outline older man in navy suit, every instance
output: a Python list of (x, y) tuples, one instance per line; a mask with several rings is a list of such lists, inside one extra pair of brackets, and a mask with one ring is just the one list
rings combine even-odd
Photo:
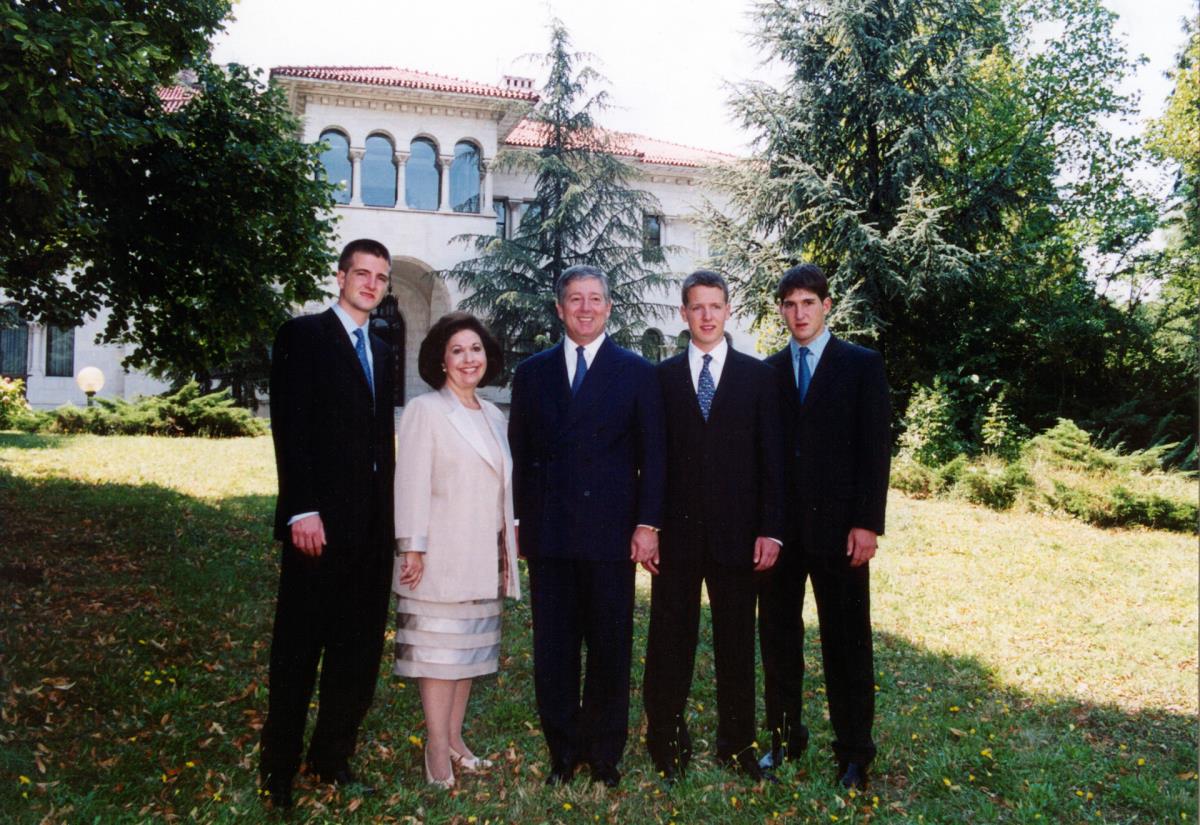
[[(604, 331), (612, 306), (607, 277), (597, 267), (575, 266), (565, 270), (556, 286), (557, 311), (567, 335), (559, 344), (522, 362), (514, 375), (509, 433), (514, 462), (514, 503), (522, 554), (528, 561), (533, 619), (535, 690), (540, 719), (551, 757), (548, 785), (568, 783), (580, 764), (589, 766), (593, 780), (615, 788), (621, 779), (618, 766), (627, 740), (635, 564), (656, 557), (662, 517), (664, 477), (664, 428), (662, 402), (654, 367), (641, 357), (618, 346)], [(587, 657), (581, 696), (581, 653), (586, 645)]]
[(787, 270), (777, 288), (778, 309), (792, 336), (788, 346), (766, 360), (776, 371), (781, 394), (786, 463), (787, 552), (781, 564), (767, 576), (760, 597), (759, 617), (768, 725), (772, 731), (772, 751), (763, 758), (764, 767), (773, 766), (805, 749), (809, 734), (801, 719), (804, 667), (802, 612), (806, 580), (811, 582), (817, 608), (838, 782), (848, 788), (865, 788), (868, 768), (876, 749), (871, 734), (874, 712), (874, 680), (869, 598), (869, 562), (877, 551), (877, 537), (883, 533), (890, 458), (890, 404), (883, 360), (878, 352), (832, 337), (824, 321), (832, 306), (825, 275), (816, 265), (806, 264)]

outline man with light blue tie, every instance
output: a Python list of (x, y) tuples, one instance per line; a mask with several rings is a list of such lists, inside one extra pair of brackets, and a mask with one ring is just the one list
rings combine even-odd
[(806, 748), (809, 734), (802, 720), (804, 661), (803, 603), (806, 581), (811, 581), (817, 608), (838, 783), (847, 788), (864, 788), (875, 747), (871, 734), (874, 712), (874, 680), (869, 601), (869, 564), (883, 532), (891, 448), (889, 392), (881, 354), (833, 337), (824, 323), (832, 307), (825, 274), (814, 264), (802, 264), (785, 272), (776, 292), (780, 313), (792, 336), (786, 348), (767, 359), (779, 381), (786, 470), (785, 508), (788, 518), (783, 561), (765, 577), (760, 592), (759, 619), (768, 727), (772, 730), (772, 749), (762, 760), (763, 767), (777, 767)]
[(617, 345), (604, 331), (613, 306), (607, 278), (599, 268), (581, 265), (567, 268), (556, 283), (556, 307), (566, 335), (558, 344), (521, 362), (514, 375), (508, 436), (514, 460), (513, 487), (520, 550), (528, 562), (533, 625), (535, 696), (550, 758), (548, 785), (569, 783), (580, 765), (589, 767), (592, 780), (614, 788), (620, 783), (619, 763), (627, 740), (634, 594), (634, 565), (656, 556), (662, 519), (664, 461), (662, 400), (652, 364)]
[(269, 705), (261, 743), (260, 783), (265, 797), (277, 808), (290, 808), (292, 781), (301, 764), (304, 730), (318, 669), (321, 679), (317, 719), (307, 754), (308, 770), (321, 781), (364, 789), (350, 767), (360, 725), (371, 702), (377, 678), (390, 595), (393, 536), (394, 419), (392, 354), (386, 342), (369, 335), (369, 316), (389, 290), (391, 260), (388, 250), (377, 241), (362, 239), (347, 244), (338, 260), (338, 301), (324, 313), (295, 317), (281, 326), (273, 348), (270, 390), (272, 428), (279, 484), (274, 535), (282, 543), (281, 571), (269, 665)]

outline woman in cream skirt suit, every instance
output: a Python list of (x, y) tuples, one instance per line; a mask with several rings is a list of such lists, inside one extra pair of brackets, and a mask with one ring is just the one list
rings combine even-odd
[(425, 774), (428, 782), (448, 789), (454, 785), (454, 767), (469, 772), (491, 765), (473, 754), (461, 734), (473, 678), (497, 671), (503, 598), (519, 598), (511, 483), (512, 464), (503, 414), (492, 404), (477, 397), (475, 389), (502, 372), (502, 355), (498, 344), (481, 322), (468, 313), (454, 312), (439, 318), (422, 343), (417, 364), (421, 377), (438, 391), (411, 399), (400, 420), (395, 488), (395, 519), (398, 559), (393, 582), (398, 598), (394, 674), (418, 680), (426, 724)]

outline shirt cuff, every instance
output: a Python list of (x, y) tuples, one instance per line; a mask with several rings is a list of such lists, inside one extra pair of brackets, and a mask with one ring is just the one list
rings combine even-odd
[(652, 525), (639, 523), (635, 526), (639, 527), (643, 527), (653, 531), (653, 532), (657, 533), (661, 532), (661, 528)]
[(773, 537), (766, 536), (765, 538), (770, 541), (775, 542), (781, 549), (784, 543), (780, 540)]
[(416, 536), (412, 537), (396, 537), (396, 548), (397, 552), (419, 552), (423, 553), (427, 551), (427, 546), (428, 540), (426, 536)]
[(301, 513), (293, 516), (288, 520), (287, 525), (289, 526), (302, 519), (319, 514), (318, 510), (309, 512)]

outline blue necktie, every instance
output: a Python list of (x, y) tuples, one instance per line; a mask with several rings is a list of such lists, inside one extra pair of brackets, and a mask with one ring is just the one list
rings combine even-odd
[(811, 380), (811, 375), (807, 361), (807, 356), (809, 352), (808, 348), (804, 346), (799, 346), (797, 350), (799, 360), (797, 385), (799, 401), (803, 405)]
[(584, 353), (586, 349), (582, 346), (577, 346), (577, 360), (576, 367), (571, 387), (571, 391), (573, 396), (577, 394), (582, 384), (587, 371), (587, 365)]
[(707, 422), (715, 393), (715, 385), (709, 367), (712, 358), (711, 354), (704, 354), (703, 359), (703, 364), (698, 378), (697, 395), (702, 416)]
[(355, 349), (357, 356), (365, 375), (373, 397), (374, 393), (373, 382), (373, 378), (366, 351), (363, 329), (359, 328), (354, 330), (354, 336), (356, 340)]

